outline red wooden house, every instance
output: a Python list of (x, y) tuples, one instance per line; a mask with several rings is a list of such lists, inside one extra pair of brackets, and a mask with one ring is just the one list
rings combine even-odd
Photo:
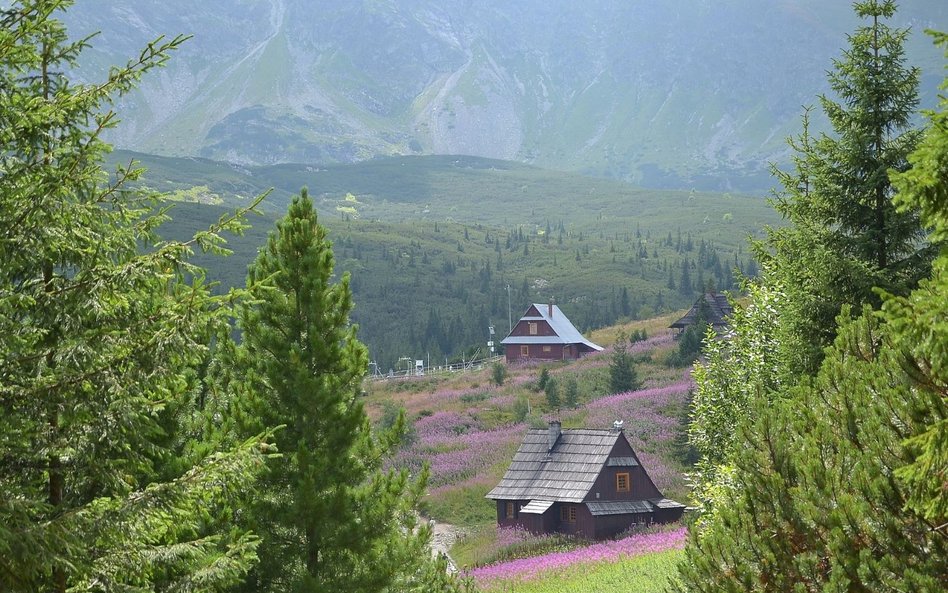
[(589, 352), (602, 351), (601, 347), (586, 339), (573, 325), (557, 306), (552, 303), (548, 305), (532, 304), (507, 336), (501, 343), (505, 346), (505, 354), (507, 362), (528, 359), (553, 360), (575, 360)]
[(633, 526), (676, 521), (682, 516), (685, 506), (664, 497), (648, 476), (620, 427), (609, 430), (580, 429), (562, 430), (559, 422), (550, 422), (549, 430), (533, 429), (527, 433), (503, 479), (486, 497), (495, 501), (498, 525), (523, 528), (534, 533), (563, 532), (594, 539), (606, 538), (626, 530)]

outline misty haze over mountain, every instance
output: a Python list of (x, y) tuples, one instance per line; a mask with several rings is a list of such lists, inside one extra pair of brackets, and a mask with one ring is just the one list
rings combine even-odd
[[(786, 137), (799, 131), (802, 106), (817, 103), (817, 94), (829, 91), (824, 77), (857, 23), (849, 2), (818, 0), (608, 0), (482, 0), (376, 0), (354, 1), (296, 0), (83, 0), (66, 15), (73, 36), (101, 30), (85, 60), (94, 72), (136, 56), (145, 43), (160, 35), (193, 34), (164, 70), (147, 77), (141, 90), (125, 98), (118, 108), (124, 122), (110, 139), (119, 147), (165, 155), (193, 155), (245, 164), (350, 162), (397, 154), (465, 154), (526, 162), (544, 167), (617, 178), (645, 186), (760, 191), (773, 185), (767, 162), (787, 160)], [(907, 47), (909, 62), (922, 68), (921, 106), (933, 106), (942, 73), (940, 55), (922, 30), (948, 24), (948, 2), (937, 0), (902, 1), (894, 23), (913, 28)]]

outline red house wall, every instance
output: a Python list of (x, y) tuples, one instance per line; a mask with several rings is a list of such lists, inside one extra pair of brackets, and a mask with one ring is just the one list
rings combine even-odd
[[(574, 351), (577, 349), (572, 345), (568, 345), (564, 348), (563, 344), (547, 344), (549, 345), (537, 344), (522, 345), (516, 344), (507, 344), (505, 347), (505, 355), (508, 362), (511, 362), (522, 359), (547, 360), (562, 360), (569, 357), (563, 355), (568, 351)], [(529, 354), (523, 357), (521, 350), (522, 346), (527, 346)], [(545, 347), (549, 348), (548, 352), (543, 351)], [(573, 355), (572, 358), (577, 358)]]

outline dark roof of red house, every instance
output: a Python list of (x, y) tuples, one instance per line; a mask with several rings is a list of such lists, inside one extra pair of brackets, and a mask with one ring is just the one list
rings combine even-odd
[(727, 295), (719, 293), (706, 293), (698, 298), (695, 303), (685, 315), (669, 326), (672, 328), (685, 328), (695, 323), (699, 313), (699, 308), (703, 299), (708, 306), (707, 321), (714, 326), (723, 326), (728, 324), (727, 318), (733, 313), (733, 308), (728, 300)]

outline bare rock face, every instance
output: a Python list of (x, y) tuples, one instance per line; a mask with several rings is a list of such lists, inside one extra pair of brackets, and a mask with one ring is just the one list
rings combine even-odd
[[(110, 139), (120, 147), (167, 155), (197, 155), (247, 164), (351, 162), (391, 154), (460, 154), (525, 161), (548, 167), (616, 177), (649, 186), (745, 189), (770, 186), (765, 163), (786, 159), (785, 137), (798, 132), (801, 109), (827, 90), (824, 74), (856, 23), (848, 4), (815, 0), (702, 2), (685, 5), (677, 0), (647, 2), (535, 0), (341, 2), (325, 0), (168, 0), (158, 3), (129, 0), (85, 0), (64, 15), (75, 37), (101, 30), (83, 64), (91, 81), (113, 63), (123, 63), (158, 35), (193, 34), (164, 71), (152, 75), (118, 106), (125, 122)], [(923, 69), (922, 105), (934, 105), (942, 57), (919, 31), (948, 21), (948, 4), (921, 0), (902, 1), (896, 24), (911, 25), (916, 33), (908, 45), (910, 61)]]

